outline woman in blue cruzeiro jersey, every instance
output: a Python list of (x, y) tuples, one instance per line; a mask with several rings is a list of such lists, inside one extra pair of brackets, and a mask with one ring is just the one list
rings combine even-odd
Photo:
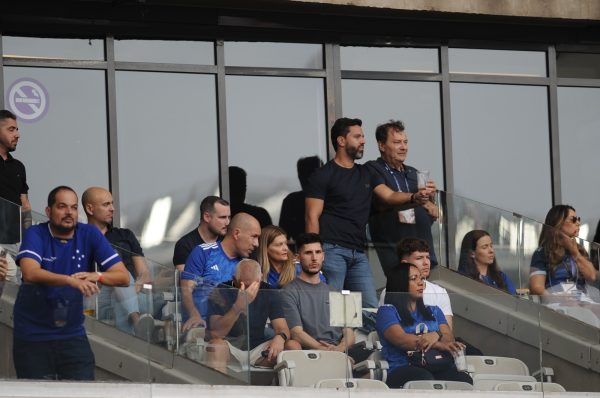
[(550, 209), (546, 216), (539, 240), (539, 247), (532, 256), (529, 282), (530, 293), (536, 295), (547, 295), (551, 294), (568, 295), (581, 299), (585, 299), (586, 283), (596, 282), (598, 272), (591, 263), (585, 249), (576, 240), (579, 234), (581, 218), (577, 216), (575, 209), (568, 205), (556, 205)]

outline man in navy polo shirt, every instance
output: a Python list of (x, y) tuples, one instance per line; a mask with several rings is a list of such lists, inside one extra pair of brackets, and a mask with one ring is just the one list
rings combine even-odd
[(182, 302), (184, 309), (184, 324), (182, 328), (183, 332), (195, 327), (206, 327), (207, 300), (210, 293), (216, 285), (233, 279), (237, 264), (244, 258), (248, 257), (258, 246), (258, 241), (261, 231), (260, 225), (257, 219), (246, 213), (238, 213), (232, 219), (225, 237), (222, 242), (207, 243), (199, 245), (191, 252), (186, 261), (184, 271), (181, 275)]
[[(55, 379), (94, 380), (95, 360), (85, 333), (83, 309), (83, 298), (98, 293), (97, 283), (113, 286), (128, 286), (129, 278), (121, 259), (96, 226), (77, 223), (78, 198), (72, 188), (60, 186), (50, 191), (46, 213), (50, 221), (32, 227), (28, 229), (17, 257), (17, 262), (21, 269), (23, 281), (14, 306), (14, 338), (13, 351), (14, 363), (18, 378), (35, 379)], [(99, 271), (95, 272), (94, 263), (97, 263)]]

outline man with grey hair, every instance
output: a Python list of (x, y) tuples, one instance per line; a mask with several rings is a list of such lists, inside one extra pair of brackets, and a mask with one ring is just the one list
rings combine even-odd
[[(234, 280), (220, 285), (211, 294), (208, 304), (208, 312), (207, 339), (211, 345), (208, 354), (208, 365), (225, 373), (227, 364), (232, 356), (243, 369), (249, 364), (254, 366), (271, 367), (275, 364), (277, 356), (283, 349), (302, 349), (298, 343), (290, 339), (290, 333), (280, 303), (278, 290), (274, 289), (266, 283), (261, 281), (261, 267), (255, 260), (245, 259), (239, 262), (235, 272)], [(275, 334), (273, 338), (267, 340), (264, 333), (267, 319), (270, 319)]]

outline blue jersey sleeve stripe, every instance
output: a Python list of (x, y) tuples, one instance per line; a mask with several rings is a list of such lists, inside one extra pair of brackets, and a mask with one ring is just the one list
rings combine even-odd
[(40, 255), (33, 251), (29, 250), (23, 250), (18, 253), (18, 257), (20, 257), (29, 254), (35, 256), (40, 262), (42, 261), (42, 257)]
[(116, 252), (115, 254), (108, 258), (102, 262), (101, 261), (101, 266), (103, 266), (116, 257), (118, 257), (118, 255)]

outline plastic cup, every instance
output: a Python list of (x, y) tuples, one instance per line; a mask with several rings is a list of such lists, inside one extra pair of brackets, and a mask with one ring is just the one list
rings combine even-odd
[(453, 354), (455, 362), (456, 367), (458, 371), (467, 371), (467, 366), (465, 352), (465, 348), (461, 349), (461, 350), (453, 352)]

